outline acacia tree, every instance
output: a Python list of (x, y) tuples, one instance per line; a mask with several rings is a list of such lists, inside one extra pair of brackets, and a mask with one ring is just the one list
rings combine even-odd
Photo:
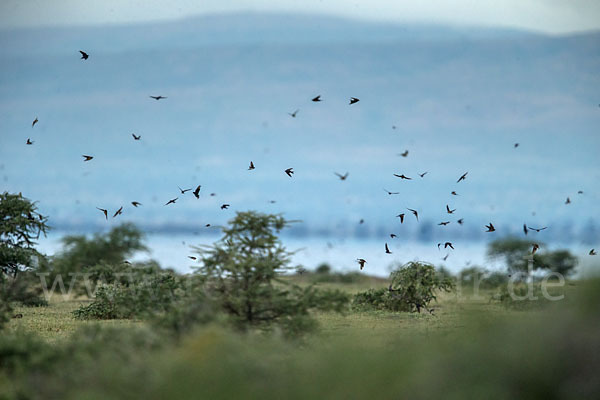
[(35, 249), (36, 242), (43, 233), (44, 236), (49, 228), (46, 224), (47, 218), (38, 212), (36, 204), (25, 198), (20, 194), (12, 194), (5, 192), (0, 195), (0, 327), (7, 321), (12, 310), (10, 305), (11, 301), (20, 301), (26, 304), (32, 304), (40, 305), (44, 302), (34, 293), (29, 292), (26, 280), (17, 278), (19, 274), (32, 268), (34, 257), (40, 259), (44, 257)]
[(5, 192), (0, 195), (0, 267), (1, 275), (15, 279), (20, 271), (31, 268), (33, 258), (41, 255), (35, 249), (36, 242), (43, 233), (44, 237), (49, 229), (47, 225), (47, 218), (38, 212), (36, 204), (25, 198), (20, 194), (12, 194)]
[(279, 278), (287, 268), (290, 254), (283, 246), (276, 235), (290, 223), (281, 216), (248, 211), (238, 212), (236, 216), (223, 231), (225, 236), (212, 246), (197, 249), (201, 256), (202, 266), (197, 269), (197, 273), (204, 281), (206, 294), (219, 305), (222, 310), (230, 316), (238, 327), (244, 330), (252, 326), (267, 329), (277, 324), (288, 334), (300, 333), (315, 324), (308, 313), (313, 309), (343, 311), (348, 301), (348, 296), (342, 292), (317, 290), (313, 287), (302, 288)]

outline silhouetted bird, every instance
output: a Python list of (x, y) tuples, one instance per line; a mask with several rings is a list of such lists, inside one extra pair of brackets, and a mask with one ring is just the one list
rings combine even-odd
[(292, 176), (294, 173), (293, 168), (289, 168), (285, 170), (285, 172), (289, 177), (293, 177)]
[(403, 213), (400, 214), (395, 217), (399, 217), (402, 225), (404, 218), (405, 214)]
[(570, 198), (568, 196), (565, 202), (565, 204), (570, 204), (571, 202)]
[(288, 113), (291, 117), (295, 118), (299, 110), (297, 109), (292, 113)]
[(403, 153), (399, 153), (399, 155), (403, 157), (407, 157), (409, 153), (408, 149), (407, 151), (406, 149)]
[(533, 243), (532, 248), (532, 255), (536, 253), (536, 252), (539, 248), (539, 245), (537, 243)]
[(320, 97), (322, 96), (319, 95), (315, 97), (311, 100), (314, 102), (319, 102), (321, 101)]
[(449, 221), (443, 221), (445, 222), (441, 222), (437, 225), (445, 226), (449, 224), (451, 222)]
[(185, 194), (187, 191), (191, 191), (192, 190), (191, 188), (187, 189), (183, 190), (185, 189), (181, 189), (178, 185), (178, 189), (180, 190), (181, 194)]
[(117, 216), (122, 214), (123, 206), (122, 206), (114, 213), (113, 218), (115, 218)]
[(95, 157), (87, 155), (82, 155), (83, 158), (84, 156), (84, 162), (92, 160)]
[(593, 256), (598, 254), (595, 252), (595, 249), (591, 249), (589, 253), (589, 255)]
[(134, 139), (135, 140), (139, 140), (141, 139), (141, 135), (136, 136), (133, 132), (132, 135)]
[(204, 226), (206, 227), (210, 227), (211, 225), (212, 224), (208, 223)]
[(178, 197), (175, 198), (170, 200), (165, 204), (165, 206), (170, 204), (174, 204), (178, 199)]
[(460, 181), (465, 180), (468, 173), (468, 172), (464, 173), (457, 181), (458, 184)]
[(160, 96), (149, 96), (149, 97), (154, 99), (158, 101), (159, 100), (164, 99), (168, 98), (167, 97), (159, 95)]
[(403, 174), (399, 175), (397, 174), (392, 174), (395, 176), (405, 180), (410, 180), (413, 178), (408, 177)]
[(441, 259), (444, 261), (446, 261), (449, 255), (449, 254), (450, 253), (446, 254), (446, 256)]
[(523, 224), (523, 231), (526, 236), (528, 233), (528, 229), (526, 225), (527, 224)]
[(359, 264), (360, 265), (360, 269), (361, 271), (364, 267), (364, 264), (368, 262), (364, 259), (360, 258), (356, 260)]
[(448, 205), (446, 205), (446, 209), (448, 214), (451, 214), (455, 212), (456, 210), (457, 209), (450, 210)]
[(399, 192), (391, 192), (384, 188), (382, 189), (389, 195), (399, 194)]
[(458, 220), (457, 219), (457, 223), (461, 225), (464, 223), (464, 219), (462, 218)]
[(349, 105), (355, 104), (356, 103), (360, 101), (358, 98), (352, 97), (350, 99)]
[(385, 244), (385, 250), (386, 254), (392, 254), (392, 252), (390, 251), (388, 246), (386, 242)]
[(81, 54), (81, 59), (86, 60), (90, 57), (89, 56), (86, 52), (79, 50), (79, 51)]
[(347, 171), (344, 175), (342, 175), (336, 172), (334, 172), (335, 175), (339, 177), (340, 180), (345, 181), (349, 174)]
[(250, 165), (248, 169), (249, 170), (254, 170), (255, 168), (255, 167), (252, 161), (250, 161)]
[(454, 250), (453, 244), (450, 242), (445, 242), (444, 244), (444, 248), (450, 247), (450, 248)]
[(198, 199), (199, 199), (199, 193), (201, 189), (201, 185), (198, 185), (196, 189), (193, 192), (194, 196)]
[(519, 143), (515, 143), (514, 146), (514, 148), (517, 148), (519, 145)]
[(223, 210), (224, 209), (228, 209), (230, 206), (230, 204), (224, 204), (219, 207)]
[(417, 210), (412, 210), (414, 209), (406, 208), (413, 213), (413, 216), (414, 214), (418, 222), (418, 214)]
[(580, 190), (576, 193), (581, 194), (585, 193), (584, 192)]
[(27, 145), (33, 145), (34, 141), (31, 141), (29, 137), (26, 142)]
[(539, 228), (527, 227), (530, 229), (539, 233), (541, 231), (547, 229), (547, 227)]
[(97, 207), (95, 207), (99, 210), (104, 213), (106, 220), (108, 217), (108, 210)]
[(364, 223), (364, 219), (361, 218), (359, 222), (359, 224), (363, 224)]
[(455, 192), (457, 191), (452, 191), (451, 194), (456, 196), (459, 195)]
[(492, 223), (491, 224), (491, 221), (489, 225), (485, 225), (485, 226), (487, 229), (486, 233), (487, 232), (491, 232), (495, 231), (495, 229)]
[(37, 122), (38, 124), (38, 119), (36, 116), (34, 120), (32, 123), (32, 129)]
[(419, 176), (422, 178), (429, 172), (427, 171), (423, 173), (419, 173)]
[(142, 205), (140, 202), (134, 201), (130, 203), (132, 204), (132, 205), (137, 208), (138, 206)]
[(392, 238), (396, 238), (397, 236), (397, 235), (392, 233), (391, 235), (390, 233), (390, 237)]

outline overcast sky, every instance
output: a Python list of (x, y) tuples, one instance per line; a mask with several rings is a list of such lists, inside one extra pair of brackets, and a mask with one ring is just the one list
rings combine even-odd
[(148, 0), (0, 0), (0, 25), (4, 28), (31, 26), (81, 25), (115, 23), (119, 24), (145, 21), (174, 19), (210, 13), (249, 11), (262, 12), (320, 13), (347, 17), (402, 22), (428, 22), (490, 26), (512, 27), (549, 33), (564, 33), (600, 29), (600, 1), (596, 0), (353, 0), (172, 0), (166, 1)]

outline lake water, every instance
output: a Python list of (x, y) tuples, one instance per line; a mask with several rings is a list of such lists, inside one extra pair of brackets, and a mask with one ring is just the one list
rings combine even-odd
[[(293, 238), (284, 236), (281, 239), (287, 250), (296, 252), (292, 257), (291, 266), (301, 265), (308, 270), (313, 269), (323, 262), (328, 263), (334, 270), (346, 272), (360, 270), (356, 258), (363, 258), (367, 260), (364, 272), (375, 276), (387, 277), (393, 264), (417, 260), (426, 261), (437, 265), (443, 265), (454, 273), (470, 265), (478, 265), (494, 270), (502, 270), (503, 264), (487, 259), (486, 254), (487, 244), (483, 242), (453, 242), (455, 250), (447, 249), (438, 250), (437, 243), (409, 242), (401, 242), (396, 239), (386, 240), (393, 254), (385, 254), (384, 246), (385, 240), (368, 238), (364, 239), (351, 238), (347, 239), (314, 237), (310, 238)], [(148, 234), (145, 241), (147, 247), (151, 249), (150, 253), (137, 253), (130, 261), (141, 261), (151, 258), (159, 262), (162, 267), (170, 267), (181, 273), (191, 272), (198, 263), (187, 257), (196, 255), (190, 246), (210, 245), (220, 238), (217, 236), (198, 236), (190, 234)], [(570, 247), (571, 251), (580, 258), (580, 272), (585, 274), (600, 270), (599, 264), (600, 260), (589, 256), (587, 247)], [(39, 241), (39, 250), (50, 256), (61, 249), (60, 238), (64, 235), (59, 232), (54, 232)], [(446, 261), (441, 260), (448, 254)]]

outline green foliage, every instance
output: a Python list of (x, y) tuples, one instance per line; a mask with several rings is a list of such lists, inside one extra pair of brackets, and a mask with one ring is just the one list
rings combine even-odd
[[(513, 237), (509, 237), (491, 242), (488, 249), (488, 256), (493, 259), (504, 259), (509, 271), (513, 273), (520, 272), (527, 272), (528, 268), (528, 259), (532, 257), (532, 242)], [(577, 258), (567, 250), (558, 250), (554, 251), (538, 251), (533, 257), (533, 270), (546, 269), (567, 276), (573, 273), (578, 262)]]
[(321, 292), (311, 287), (304, 289), (277, 278), (286, 269), (290, 254), (284, 248), (275, 234), (280, 231), (289, 224), (282, 216), (250, 212), (239, 212), (224, 230), (224, 237), (213, 246), (198, 250), (201, 256), (202, 265), (197, 271), (205, 285), (208, 298), (229, 316), (234, 325), (241, 330), (256, 328), (269, 330), (276, 326), (286, 334), (292, 336), (313, 325), (309, 316), (310, 310), (317, 309), (321, 310), (332, 309), (341, 311), (348, 300), (348, 296), (340, 292)]
[(435, 292), (441, 290), (449, 292), (455, 287), (453, 277), (445, 276), (435, 269), (433, 265), (420, 262), (410, 262), (391, 272), (391, 283), (388, 289), (372, 289), (358, 293), (354, 296), (352, 305), (355, 310), (378, 310), (420, 312), (422, 308), (427, 309), (430, 302), (436, 299)]
[(39, 254), (35, 249), (36, 242), (42, 234), (44, 236), (49, 228), (46, 224), (48, 218), (39, 213), (35, 204), (20, 194), (16, 195), (5, 192), (0, 195), (0, 274), (11, 276), (15, 278), (20, 270), (29, 269), (32, 265), (32, 260)]
[(318, 274), (327, 275), (331, 273), (331, 267), (330, 265), (326, 263), (322, 263), (316, 268), (315, 273)]
[(437, 273), (433, 265), (421, 262), (409, 262), (400, 268), (392, 272), (390, 276), (391, 282), (389, 290), (393, 298), (397, 301), (405, 305), (411, 312), (414, 311), (420, 312), (422, 308), (428, 309), (428, 305), (432, 300), (436, 300), (435, 292), (441, 290), (449, 292), (453, 289), (454, 285), (453, 281), (448, 278), (440, 278)]
[(164, 273), (156, 273), (147, 276), (143, 276), (136, 281), (124, 285), (120, 283), (102, 284), (97, 287), (95, 298), (93, 302), (74, 311), (75, 317), (81, 319), (118, 319), (141, 318), (172, 309), (172, 304), (184, 296), (184, 287), (182, 279), (172, 274)]
[(101, 264), (116, 265), (120, 264), (137, 251), (148, 251), (143, 242), (143, 234), (133, 223), (124, 223), (112, 229), (108, 233), (100, 234), (95, 234), (90, 240), (83, 235), (75, 235), (65, 236), (62, 240), (64, 250), (52, 259), (52, 269), (55, 274), (61, 274), (66, 277), (69, 273), (86, 272), (93, 267)]

